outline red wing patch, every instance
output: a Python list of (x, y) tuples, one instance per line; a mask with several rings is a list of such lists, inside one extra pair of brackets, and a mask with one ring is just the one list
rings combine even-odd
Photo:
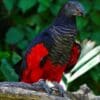
[(21, 81), (23, 81), (29, 83), (37, 81), (42, 77), (42, 73), (43, 73), (42, 69), (40, 67), (40, 63), (43, 58), (47, 55), (48, 55), (48, 51), (45, 47), (43, 43), (39, 43), (41, 44), (37, 44), (36, 46), (32, 47), (29, 53), (27, 54), (26, 59), (26, 67), (23, 71)]
[(69, 61), (65, 70), (65, 72), (67, 72), (74, 67), (77, 62), (80, 55), (81, 49), (80, 45), (78, 43), (74, 43), (74, 44), (72, 48), (71, 55), (69, 59)]

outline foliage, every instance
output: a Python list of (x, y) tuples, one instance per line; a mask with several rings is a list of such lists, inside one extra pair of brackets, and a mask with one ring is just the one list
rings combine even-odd
[[(38, 33), (49, 25), (57, 14), (59, 10), (62, 6), (67, 0), (1, 0), (0, 3), (0, 81), (6, 81), (4, 80), (11, 81), (17, 81), (18, 77), (14, 71), (13, 69), (13, 65), (15, 64), (21, 59), (22, 55), (24, 52), (29, 43)], [(82, 18), (80, 17), (77, 18), (77, 24), (79, 32), (80, 33), (77, 38), (79, 41), (83, 41), (86, 38), (90, 39), (95, 41), (97, 45), (100, 44), (100, 38), (99, 40), (100, 32), (100, 28), (99, 30), (100, 24), (100, 0), (80, 0), (80, 2), (84, 5), (86, 13), (87, 14), (83, 17)], [(93, 76), (94, 77), (91, 76), (93, 80), (96, 80), (95, 76), (92, 74)], [(96, 73), (96, 69), (92, 72), (91, 73)]]

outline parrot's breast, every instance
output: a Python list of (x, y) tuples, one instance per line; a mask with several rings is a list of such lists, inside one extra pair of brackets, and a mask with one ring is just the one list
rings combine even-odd
[(60, 82), (61, 79), (64, 71), (66, 67), (66, 64), (62, 66), (62, 65), (59, 64), (55, 65), (54, 65), (50, 59), (47, 59), (47, 60), (43, 68), (43, 72), (44, 70), (43, 74), (43, 78), (47, 80)]
[(50, 50), (49, 51), (49, 56), (54, 64), (59, 64), (63, 65), (66, 64), (69, 59), (72, 47), (75, 40), (76, 33), (76, 29), (74, 28), (70, 28), (66, 26), (62, 28), (61, 26), (52, 26), (50, 30), (52, 34), (51, 35), (52, 39), (53, 37), (53, 43)]

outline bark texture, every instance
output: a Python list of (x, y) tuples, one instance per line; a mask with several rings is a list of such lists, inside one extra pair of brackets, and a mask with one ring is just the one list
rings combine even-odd
[(32, 85), (20, 82), (0, 82), (0, 100), (100, 100), (100, 97), (98, 96), (93, 95), (93, 94), (90, 90), (90, 89), (85, 86), (82, 86), (79, 91), (75, 92), (66, 92), (66, 93), (65, 97), (63, 97), (59, 96), (59, 93), (57, 91), (53, 93), (51, 94), (53, 95), (50, 95), (46, 93), (45, 92), (43, 89), (35, 84)]

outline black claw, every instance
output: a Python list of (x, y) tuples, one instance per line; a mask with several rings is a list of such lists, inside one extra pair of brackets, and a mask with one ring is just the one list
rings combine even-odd
[[(40, 86), (46, 93), (51, 94), (52, 93), (52, 89), (50, 88), (49, 87), (44, 80), (39, 80), (36, 84)], [(34, 83), (33, 84), (34, 86)]]
[(56, 89), (58, 89), (59, 94), (64, 97), (66, 94), (63, 88), (59, 83), (55, 82), (53, 82), (55, 86)]

